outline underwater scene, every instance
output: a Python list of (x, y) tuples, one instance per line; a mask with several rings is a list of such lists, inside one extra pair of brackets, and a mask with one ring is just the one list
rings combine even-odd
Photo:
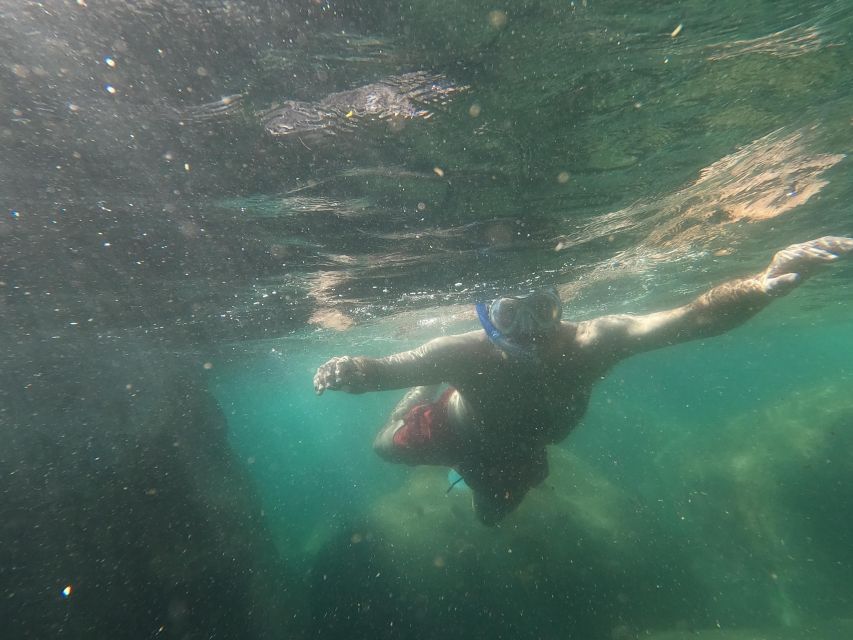
[(853, 6), (848, 0), (659, 1), (595, 0), (464, 0), (0, 0), (0, 628), (4, 639), (348, 640), (841, 640), (853, 637), (853, 228)]

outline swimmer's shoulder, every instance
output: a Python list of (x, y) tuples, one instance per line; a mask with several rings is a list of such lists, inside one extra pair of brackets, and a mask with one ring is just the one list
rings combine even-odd
[(482, 330), (475, 330), (465, 333), (440, 336), (431, 340), (421, 348), (431, 351), (454, 351), (460, 356), (470, 356), (478, 354), (488, 350), (491, 344), (485, 334)]
[(579, 333), (579, 324), (565, 320), (560, 322), (558, 330), (558, 336), (557, 340), (560, 351), (565, 352), (573, 352), (580, 348), (581, 345)]

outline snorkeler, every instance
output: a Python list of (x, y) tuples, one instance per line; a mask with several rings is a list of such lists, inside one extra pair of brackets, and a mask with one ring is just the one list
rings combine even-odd
[(489, 305), (479, 304), (475, 307), (483, 329), (434, 339), (415, 349), (381, 358), (338, 356), (319, 367), (314, 378), (315, 391), (339, 390), (351, 393), (410, 388), (375, 439), (374, 448), (385, 459), (395, 463), (439, 465), (454, 468), (472, 490), (474, 511), (483, 523), (493, 525), (518, 506), (527, 492), (548, 477), (547, 445), (561, 442), (584, 416), (593, 387), (616, 363), (634, 354), (691, 340), (718, 335), (745, 322), (776, 298), (786, 294), (821, 267), (853, 251), (853, 238), (827, 236), (778, 251), (764, 272), (717, 286), (683, 307), (646, 315), (611, 315), (577, 323), (562, 321), (562, 301), (554, 288), (541, 289), (522, 296), (498, 298)]

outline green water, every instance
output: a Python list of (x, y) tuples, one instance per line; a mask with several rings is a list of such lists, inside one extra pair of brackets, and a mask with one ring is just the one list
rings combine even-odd
[[(810, 637), (837, 637), (853, 596), (849, 525), (853, 520), (847, 449), (853, 442), (850, 284), (829, 274), (823, 286), (837, 286), (841, 299), (825, 307), (822, 322), (803, 314), (795, 294), (728, 335), (639, 355), (619, 365), (597, 386), (588, 414), (568, 440), (551, 450), (552, 477), (494, 532), (473, 518), (466, 488), (446, 494), (446, 472), (399, 467), (382, 462), (371, 450), (371, 440), (402, 392), (314, 397), (310, 384), (314, 368), (330, 356), (345, 353), (379, 355), (409, 348), (420, 340), (388, 340), (389, 325), (380, 321), (341, 336), (322, 331), (276, 342), (217, 375), (214, 389), (230, 425), (230, 441), (260, 489), (265, 514), (280, 553), (292, 565), (308, 572), (326, 548), (337, 549), (336, 580), (362, 585), (364, 566), (355, 549), (372, 541), (370, 570), (399, 572), (389, 597), (404, 614), (375, 612), (377, 593), (342, 594), (340, 607), (356, 607), (326, 629), (332, 635), (359, 623), (374, 633), (381, 619), (411, 626), (400, 633), (426, 638), (509, 606), (515, 612), (495, 628), (513, 629), (514, 637), (555, 637), (566, 625), (592, 637), (629, 637), (678, 628), (722, 638), (748, 637), (789, 638), (808, 631)], [(555, 604), (555, 599), (586, 597), (589, 608)], [(481, 606), (459, 603), (472, 597), (476, 589)], [(524, 560), (505, 558), (514, 549)]]
[[(0, 0), (0, 276), (0, 636), (5, 640), (56, 638), (488, 640), (834, 640), (853, 636), (853, 260), (840, 261), (726, 336), (653, 351), (621, 363), (596, 385), (589, 411), (569, 438), (549, 449), (551, 475), (497, 528), (479, 525), (466, 487), (450, 490), (447, 469), (389, 465), (372, 452), (373, 436), (403, 392), (313, 395), (312, 375), (332, 355), (384, 355), (477, 327), (471, 304), (506, 292), (554, 284), (571, 320), (672, 308), (727, 280), (759, 272), (782, 247), (826, 235), (853, 235), (853, 4), (848, 0), (679, 1), (545, 0), (440, 2), (369, 0)], [(395, 87), (414, 71), (433, 79), (447, 104), (414, 105), (417, 118), (382, 112), (372, 119), (332, 98), (369, 87)], [(326, 109), (334, 134), (271, 136), (262, 114), (293, 99), (313, 113)]]

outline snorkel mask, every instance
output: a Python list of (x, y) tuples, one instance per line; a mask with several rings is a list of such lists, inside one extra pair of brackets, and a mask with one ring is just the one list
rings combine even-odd
[(535, 342), (537, 338), (546, 336), (558, 326), (562, 315), (562, 303), (555, 287), (547, 287), (522, 296), (510, 296), (498, 298), (489, 305), (478, 303), (476, 309), (481, 324), (492, 342), (507, 354), (525, 359), (535, 359)]

